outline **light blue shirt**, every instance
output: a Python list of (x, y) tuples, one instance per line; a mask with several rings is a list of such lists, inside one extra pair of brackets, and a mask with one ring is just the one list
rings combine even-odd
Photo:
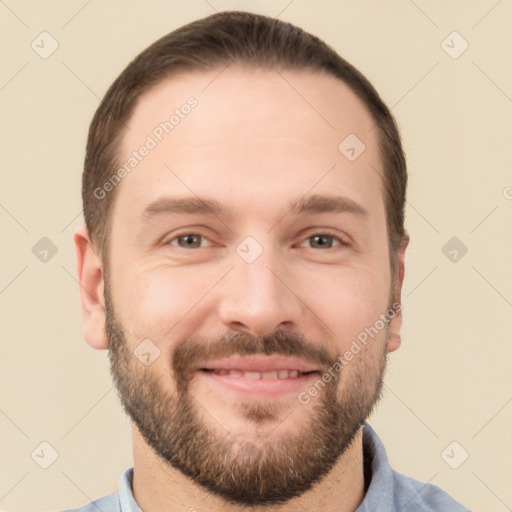
[[(371, 462), (371, 480), (364, 499), (355, 512), (472, 512), (457, 502), (436, 485), (418, 481), (397, 472), (390, 467), (384, 446), (375, 432), (366, 422), (363, 432), (363, 443), (365, 455)], [(133, 498), (132, 490), (133, 468), (127, 468), (120, 478), (118, 493), (111, 494), (98, 499), (78, 509), (63, 512), (142, 512)]]

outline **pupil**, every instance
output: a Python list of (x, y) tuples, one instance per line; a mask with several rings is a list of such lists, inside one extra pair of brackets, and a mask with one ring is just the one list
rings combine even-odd
[[(323, 247), (327, 246), (330, 248), (332, 245), (332, 241), (329, 236), (321, 235), (316, 235), (313, 237), (314, 243), (318, 246)], [(325, 240), (330, 240), (330, 244), (328, 241)]]
[(182, 246), (189, 247), (187, 248), (194, 247), (198, 247), (200, 244), (199, 237), (196, 235), (187, 235), (180, 238), (183, 242)]

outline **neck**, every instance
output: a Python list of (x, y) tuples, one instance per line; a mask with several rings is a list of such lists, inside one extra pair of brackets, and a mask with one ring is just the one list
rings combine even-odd
[[(142, 437), (137, 429), (133, 426), (134, 467), (133, 492), (135, 500), (143, 512), (165, 512), (172, 510), (211, 512), (221, 510), (228, 512), (239, 512), (247, 510), (246, 506), (239, 506), (228, 503), (220, 497), (210, 493), (177, 470), (171, 467), (158, 457)], [(258, 506), (250, 508), (255, 512), (300, 510), (330, 512), (354, 512), (364, 498), (364, 484), (362, 434), (361, 428), (350, 446), (329, 473), (312, 489), (282, 505)]]

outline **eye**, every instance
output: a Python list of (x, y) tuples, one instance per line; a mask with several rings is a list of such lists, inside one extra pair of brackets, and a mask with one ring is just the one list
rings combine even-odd
[(202, 247), (202, 240), (208, 240), (207, 238), (199, 234), (187, 233), (188, 234), (181, 235), (174, 238), (168, 242), (168, 245), (176, 245), (182, 248), (187, 249), (194, 249)]
[[(328, 249), (339, 246), (347, 246), (348, 244), (338, 237), (325, 233), (315, 233), (304, 240), (299, 246), (304, 247), (305, 244), (309, 243), (311, 248), (318, 249)], [(176, 246), (185, 249), (197, 249), (205, 246), (204, 240), (210, 242), (205, 236), (192, 233), (188, 233), (174, 237), (166, 244)]]
[(335, 246), (342, 246), (349, 245), (339, 238), (332, 235), (322, 233), (318, 233), (308, 237), (305, 241), (300, 244), (300, 246), (304, 246), (304, 244), (310, 242), (312, 248), (329, 249)]

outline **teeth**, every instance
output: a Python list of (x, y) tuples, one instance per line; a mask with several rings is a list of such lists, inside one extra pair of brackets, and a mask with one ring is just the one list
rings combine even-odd
[(255, 380), (260, 379), (281, 379), (296, 378), (304, 373), (297, 370), (275, 370), (263, 372), (255, 371), (227, 370), (225, 369), (218, 370), (214, 370), (214, 373), (221, 375), (229, 375), (238, 377), (242, 377)]

